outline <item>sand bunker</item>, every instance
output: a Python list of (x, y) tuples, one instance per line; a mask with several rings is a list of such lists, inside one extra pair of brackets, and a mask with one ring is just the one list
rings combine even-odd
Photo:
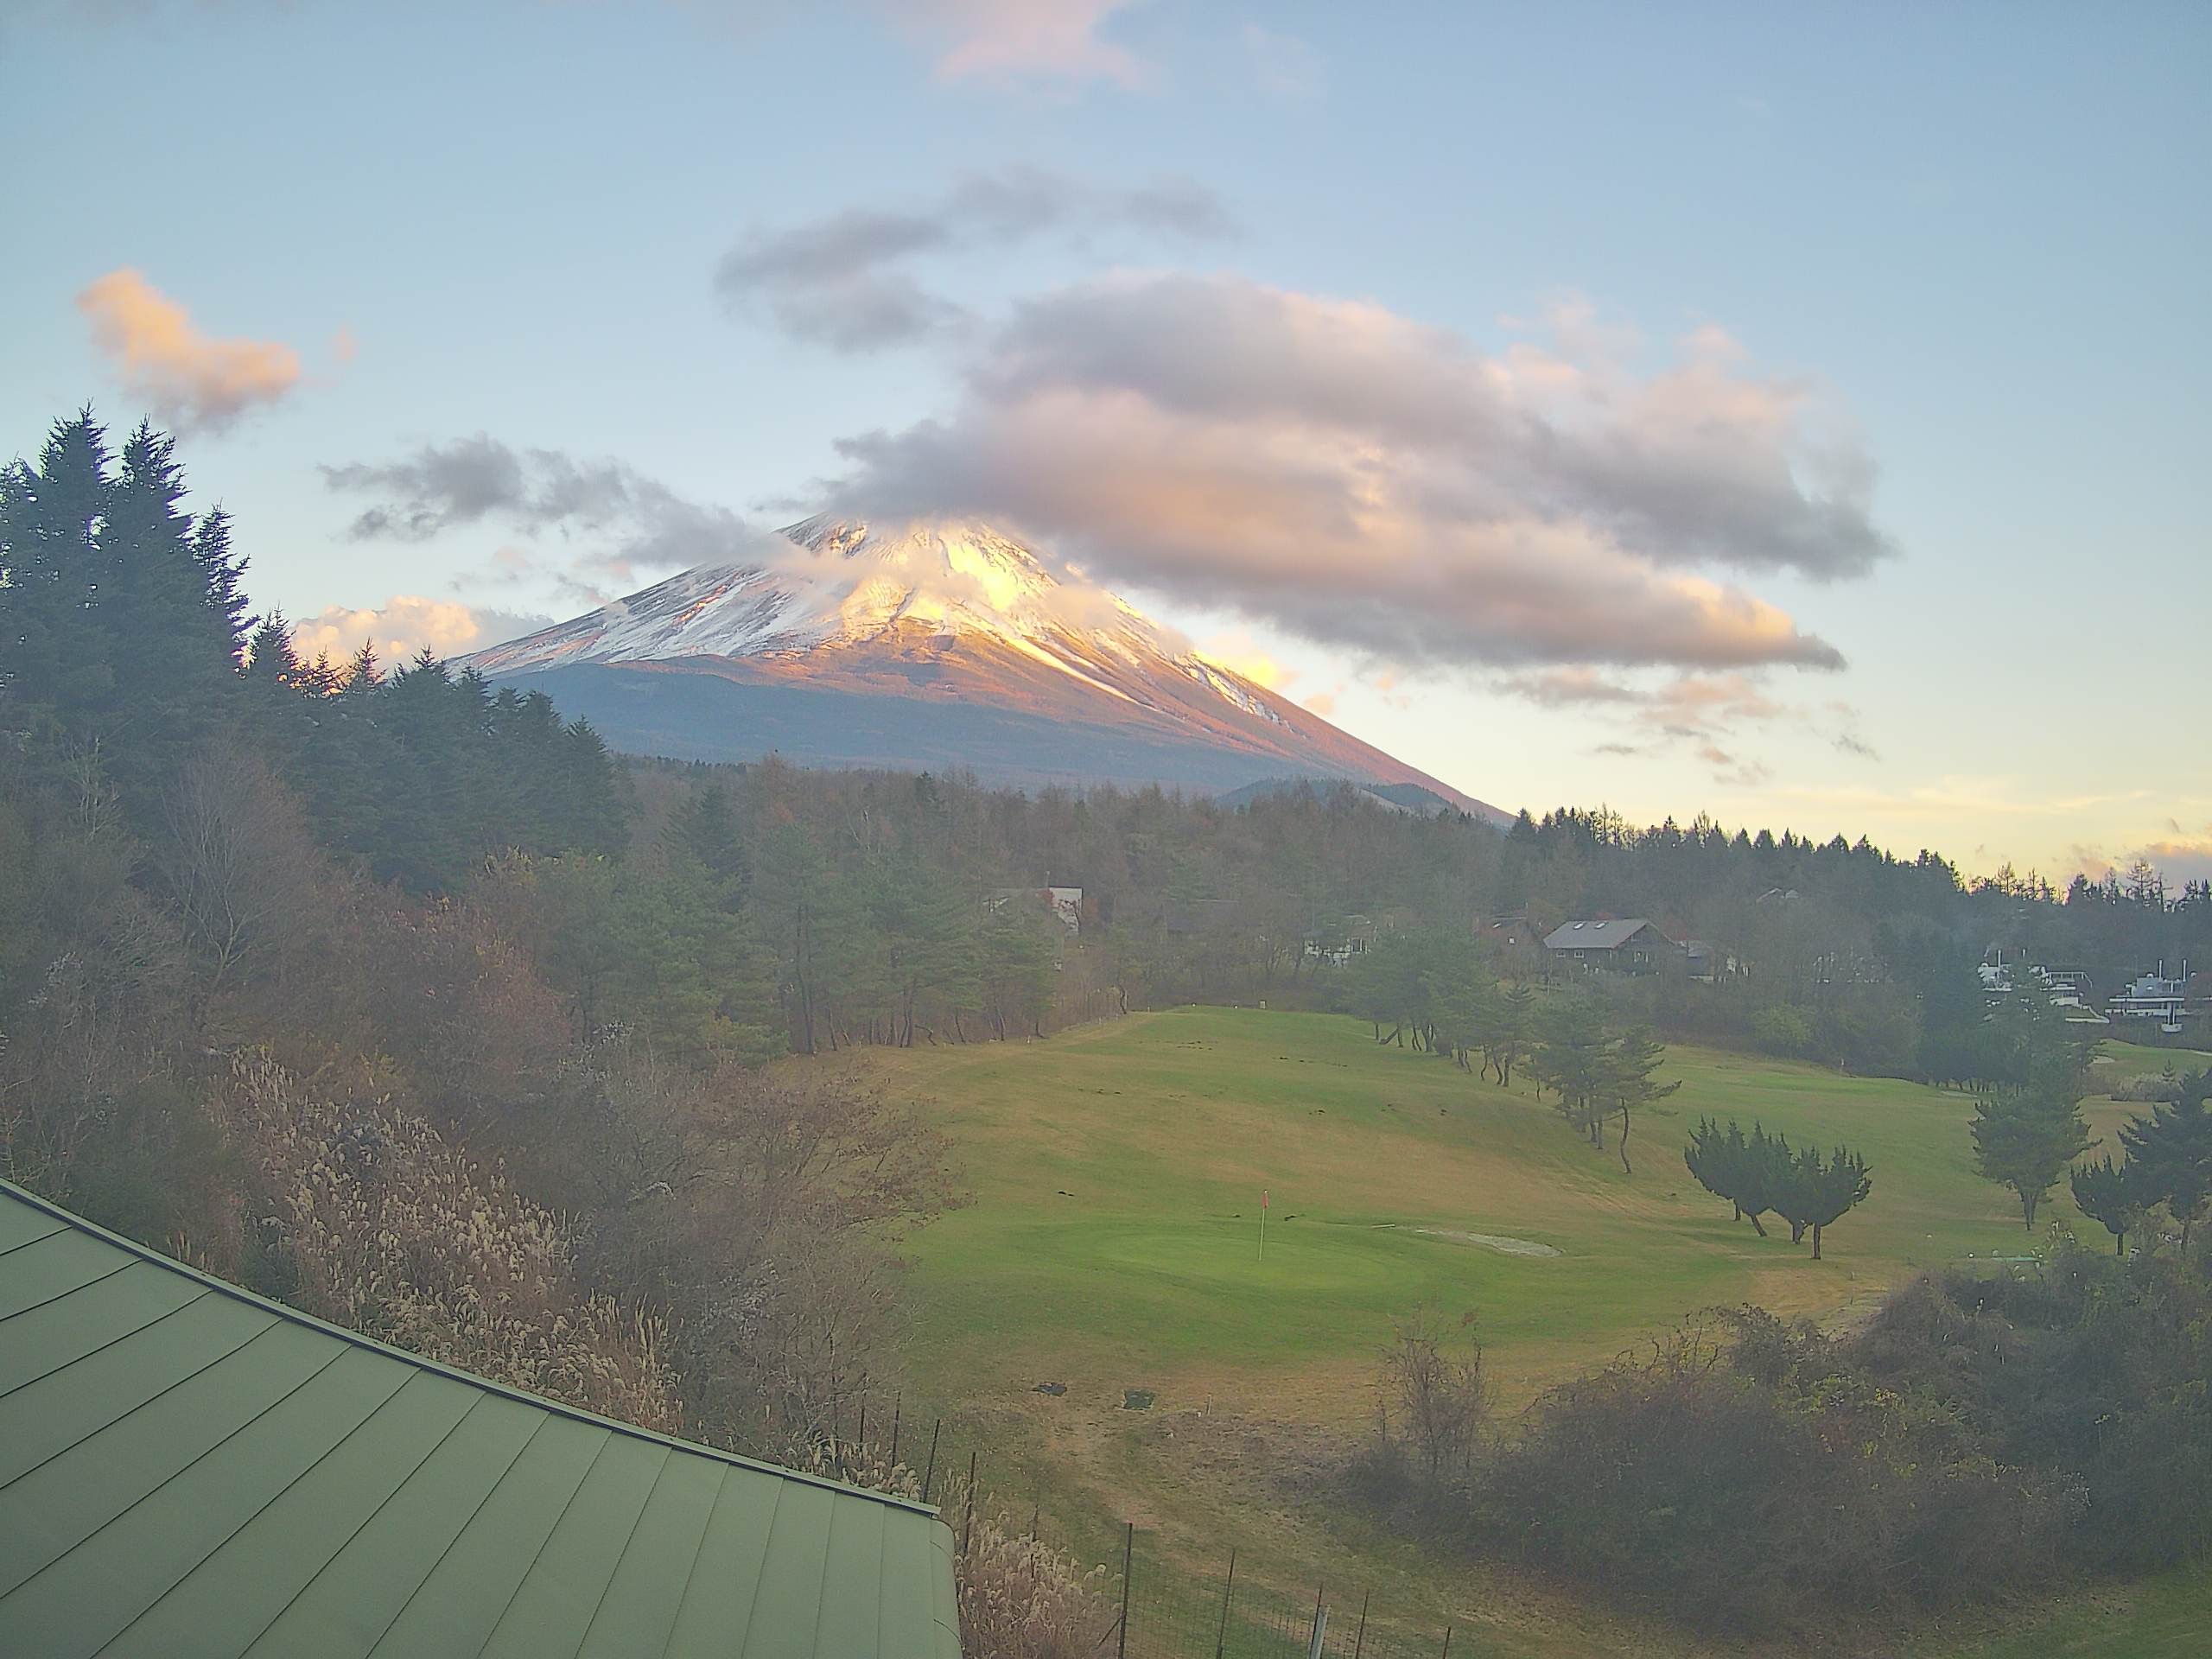
[(1509, 1255), (1537, 1257), (1556, 1257), (1564, 1254), (1555, 1248), (1541, 1243), (1510, 1236), (1431, 1227), (1411, 1227), (1397, 1229), (1424, 1236), (1488, 1249)]

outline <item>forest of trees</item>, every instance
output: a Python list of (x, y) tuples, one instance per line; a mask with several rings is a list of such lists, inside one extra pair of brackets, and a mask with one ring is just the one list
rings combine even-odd
[(426, 658), (396, 668), (297, 661), (280, 620), (249, 620), (226, 518), (187, 513), (170, 441), (142, 426), (112, 453), (96, 422), (61, 421), (35, 460), (0, 473), (0, 1172), (108, 1224), (370, 1333), (594, 1408), (734, 1446), (793, 1455), (895, 1362), (889, 1240), (948, 1201), (940, 1150), (925, 1127), (840, 1077), (765, 1073), (758, 1062), (787, 1047), (772, 957), (755, 940), (744, 876), (709, 801), (667, 818), (645, 842), (632, 779), (587, 727)]

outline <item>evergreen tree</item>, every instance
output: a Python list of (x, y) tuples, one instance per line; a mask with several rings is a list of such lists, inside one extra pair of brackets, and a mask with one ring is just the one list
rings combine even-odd
[(1554, 996), (1542, 1016), (1542, 1045), (1529, 1063), (1539, 1086), (1554, 1094), (1554, 1109), (1594, 1147), (1602, 1147), (1602, 1125), (1611, 1110), (1607, 1091), (1611, 1075), (1611, 1052), (1595, 1002), (1579, 993)]
[(664, 844), (672, 861), (690, 863), (726, 893), (726, 902), (734, 907), (741, 903), (751, 880), (751, 860), (741, 833), (728, 787), (716, 780), (694, 787), (671, 810), (663, 832)]
[(1681, 1086), (1680, 1079), (1662, 1085), (1654, 1074), (1665, 1058), (1665, 1050), (1648, 1028), (1637, 1027), (1614, 1040), (1605, 1057), (1603, 1093), (1620, 1119), (1618, 1150), (1624, 1173), (1633, 1173), (1626, 1151), (1633, 1113), (1676, 1093)]
[(2132, 1161), (2117, 1163), (2109, 1157), (2076, 1166), (2070, 1173), (2070, 1189), (2080, 1211), (2101, 1224), (2114, 1237), (2115, 1255), (2124, 1255), (2126, 1236), (2140, 1224), (2144, 1211), (2158, 1200), (2147, 1192), (2141, 1166)]
[(2078, 1096), (2063, 1082), (2046, 1081), (2014, 1093), (1984, 1096), (1977, 1101), (1971, 1131), (1978, 1170), (1984, 1178), (2012, 1190), (2020, 1202), (2025, 1229), (2032, 1233), (2038, 1205), (2074, 1160), (2093, 1141), (2082, 1115)]
[(1536, 995), (1534, 988), (1525, 984), (1510, 987), (1502, 993), (1496, 1009), (1496, 1023), (1485, 1045), (1485, 1054), (1501, 1087), (1510, 1087), (1513, 1068), (1529, 1057), (1535, 1046), (1537, 1030)]
[(2182, 1229), (2182, 1250), (2186, 1256), (2194, 1228), (2212, 1205), (2212, 1068), (2183, 1078), (2180, 1099), (2155, 1105), (2149, 1117), (2137, 1117), (2120, 1130), (2130, 1171), (2129, 1180), (2145, 1205), (2162, 1203)]
[(1870, 1195), (1872, 1175), (1864, 1158), (1838, 1145), (1824, 1160), (1818, 1148), (1808, 1145), (1798, 1151), (1781, 1173), (1777, 1186), (1777, 1206), (1791, 1225), (1793, 1242), (1801, 1242), (1807, 1229), (1811, 1232), (1813, 1260), (1821, 1260), (1823, 1230)]

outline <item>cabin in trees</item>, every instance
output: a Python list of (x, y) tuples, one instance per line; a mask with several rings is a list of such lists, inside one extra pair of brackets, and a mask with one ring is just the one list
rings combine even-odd
[(1071, 934), (1080, 934), (1084, 912), (1084, 890), (1079, 887), (1048, 886), (1037, 888), (1010, 888), (995, 890), (986, 899), (986, 907), (995, 913), (1003, 911), (1010, 904), (1033, 901), (1060, 922)]
[(1535, 943), (1542, 937), (1541, 932), (1525, 910), (1491, 917), (1477, 916), (1474, 920), (1474, 931), (1478, 939), (1503, 949), (1513, 949)]
[(1544, 939), (1544, 947), (1554, 964), (1594, 972), (1618, 972), (1633, 974), (1688, 973), (1689, 958), (1684, 946), (1669, 938), (1647, 918), (1577, 919), (1560, 925)]

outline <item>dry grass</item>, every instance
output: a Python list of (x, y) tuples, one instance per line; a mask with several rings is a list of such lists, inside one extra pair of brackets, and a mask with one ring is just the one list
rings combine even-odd
[(340, 1106), (310, 1091), (264, 1056), (239, 1059), (215, 1109), (257, 1162), (249, 1235), (267, 1281), (302, 1310), (421, 1355), (586, 1409), (664, 1433), (681, 1428), (676, 1383), (662, 1357), (665, 1337), (657, 1319), (583, 1289), (574, 1271), (574, 1245), (555, 1216), (444, 1141), (427, 1122), (377, 1102)]

